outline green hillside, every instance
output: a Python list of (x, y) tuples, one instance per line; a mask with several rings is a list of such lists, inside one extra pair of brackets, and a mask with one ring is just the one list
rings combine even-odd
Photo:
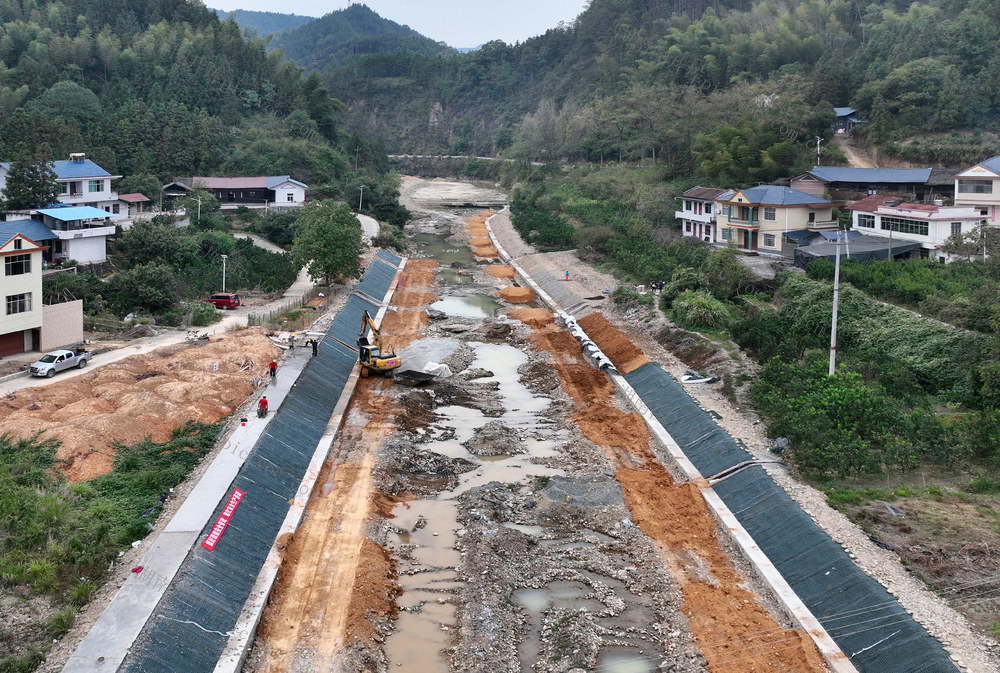
[(332, 12), (307, 24), (276, 36), (269, 46), (283, 51), (284, 55), (308, 69), (328, 72), (348, 65), (369, 55), (395, 53), (426, 57), (456, 54), (456, 50), (425, 37), (410, 28), (382, 18), (363, 4), (352, 4), (345, 9)]
[(263, 37), (282, 31), (297, 28), (315, 20), (314, 17), (291, 14), (284, 14), (273, 12), (264, 12), (238, 9), (230, 12), (215, 9), (216, 14), (224, 21), (232, 18), (241, 28), (253, 30), (258, 36)]
[(0, 112), (6, 122), (0, 127), (0, 159), (9, 160), (23, 146), (43, 158), (64, 158), (71, 152), (84, 152), (112, 173), (164, 180), (172, 176), (199, 174), (290, 174), (312, 186), (330, 185), (324, 194), (334, 196), (358, 159), (358, 171), (387, 169), (370, 142), (340, 131), (339, 106), (317, 74), (308, 75), (276, 53), (268, 54), (262, 39), (247, 39), (234, 20), (222, 21), (201, 3), (176, 0), (0, 0)]
[[(345, 122), (354, 130), (382, 134), (391, 150), (499, 153), (534, 159), (559, 157), (574, 160), (658, 158), (673, 174), (768, 180), (808, 161), (808, 145), (817, 131), (825, 128), (834, 106), (857, 106), (870, 139), (906, 159), (960, 164), (981, 156), (996, 126), (1000, 95), (992, 84), (1000, 73), (1000, 4), (980, 0), (868, 3), (860, 0), (702, 1), (594, 0), (576, 23), (514, 46), (492, 41), (478, 51), (448, 58), (398, 52), (373, 54), (331, 72), (330, 89), (347, 107)], [(755, 140), (762, 132), (776, 137), (763, 148)], [(722, 170), (727, 163), (737, 163), (737, 170)]]

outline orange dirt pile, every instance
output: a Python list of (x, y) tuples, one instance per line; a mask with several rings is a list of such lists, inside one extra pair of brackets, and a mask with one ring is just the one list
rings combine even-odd
[(407, 308), (423, 306), (436, 300), (436, 295), (430, 292), (410, 291), (405, 291), (401, 292), (397, 291), (392, 296), (392, 303), (398, 306)]
[(347, 609), (347, 625), (346, 640), (347, 644), (355, 640), (366, 640), (375, 638), (378, 634), (373, 624), (369, 619), (369, 615), (394, 617), (398, 611), (395, 598), (403, 592), (397, 583), (396, 566), (388, 551), (382, 548), (368, 537), (363, 537), (354, 588)]
[(492, 246), (492, 240), (488, 237), (476, 237), (468, 241), (468, 245), (475, 248), (482, 247), (487, 247)]
[(387, 311), (380, 325), (380, 330), (385, 346), (397, 352), (411, 343), (419, 332), (429, 321), (427, 314), (423, 309)]
[(492, 277), (504, 279), (514, 279), (516, 276), (514, 268), (508, 265), (495, 264), (485, 267), (484, 271)]
[(481, 218), (470, 218), (466, 220), (465, 231), (472, 237), (488, 237), (489, 232), (485, 224), (485, 220)]
[(640, 349), (633, 345), (625, 334), (609, 323), (601, 313), (594, 312), (577, 321), (579, 325), (613, 363), (618, 371), (627, 374), (645, 364), (648, 360)]
[(522, 309), (517, 309), (506, 314), (512, 318), (520, 321), (534, 328), (542, 328), (552, 324), (554, 321), (554, 317), (552, 313), (546, 309), (540, 308), (526, 308)]
[(88, 480), (110, 470), (114, 455), (111, 442), (136, 443), (148, 435), (156, 442), (170, 439), (171, 431), (188, 421), (215, 422), (233, 412), (253, 391), (252, 377), (265, 378), (267, 363), (280, 352), (259, 327), (213, 336), (209, 341), (166, 346), (147, 354), (133, 356), (51, 385), (25, 388), (0, 400), (0, 433), (8, 432), (21, 437), (29, 437), (40, 431), (62, 442), (56, 456), (62, 463), (60, 469), (70, 481)]
[(499, 256), (499, 252), (494, 247), (477, 247), (472, 249), (472, 253), (475, 257), (485, 259), (494, 259)]
[(537, 296), (532, 289), (512, 286), (500, 290), (496, 292), (498, 296), (512, 303), (528, 303), (535, 300)]
[[(562, 388), (575, 400), (577, 411), (573, 419), (587, 439), (605, 448), (616, 467), (615, 477), (620, 483), (633, 520), (657, 545), (666, 565), (682, 590), (685, 613), (691, 623), (692, 632), (711, 673), (762, 673), (776, 669), (819, 673), (827, 669), (810, 638), (803, 632), (782, 628), (743, 586), (743, 577), (732, 567), (716, 536), (717, 525), (695, 484), (676, 484), (649, 448), (649, 430), (639, 415), (620, 411), (611, 402), (613, 387), (605, 374), (581, 362), (582, 349), (569, 333), (550, 326), (535, 331), (531, 339), (533, 347), (551, 352)], [(579, 323), (613, 360), (612, 352), (629, 364), (644, 358), (641, 352), (599, 314), (592, 314)]]

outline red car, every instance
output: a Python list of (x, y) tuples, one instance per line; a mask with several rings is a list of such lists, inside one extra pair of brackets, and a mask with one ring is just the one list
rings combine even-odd
[(226, 309), (236, 309), (241, 305), (240, 298), (237, 294), (229, 293), (217, 293), (202, 301), (204, 301), (212, 304), (217, 308)]

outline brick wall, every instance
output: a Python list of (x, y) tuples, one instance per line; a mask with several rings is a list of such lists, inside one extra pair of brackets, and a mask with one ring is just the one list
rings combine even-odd
[(41, 351), (47, 351), (83, 342), (83, 300), (78, 300), (53, 305), (47, 305), (43, 307), (43, 324), (41, 330)]

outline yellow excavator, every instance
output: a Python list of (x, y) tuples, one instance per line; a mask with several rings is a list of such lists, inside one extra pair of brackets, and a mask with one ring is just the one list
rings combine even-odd
[(380, 331), (366, 309), (363, 314), (361, 326), (357, 341), (362, 377), (368, 377), (370, 372), (381, 373), (387, 378), (392, 377), (392, 370), (401, 366), (401, 358), (393, 352), (392, 346), (388, 352), (384, 352), (383, 344)]

